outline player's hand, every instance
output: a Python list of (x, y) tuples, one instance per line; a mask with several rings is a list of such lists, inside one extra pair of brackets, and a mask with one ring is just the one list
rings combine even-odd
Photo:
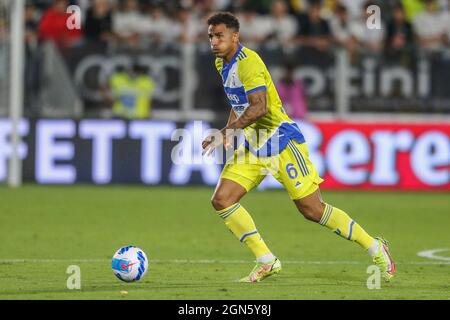
[(203, 150), (202, 155), (206, 155), (208, 156), (212, 154), (216, 148), (222, 146), (220, 145), (224, 145), (225, 149), (228, 150), (231, 146), (230, 140), (231, 142), (230, 136), (232, 136), (233, 130), (228, 129), (227, 131), (225, 128), (213, 134), (208, 136), (203, 140), (202, 145)]
[(208, 156), (212, 154), (216, 147), (220, 146), (222, 144), (223, 138), (221, 132), (218, 131), (208, 136), (203, 140), (202, 145), (203, 150), (202, 155), (206, 155)]
[(228, 149), (232, 148), (233, 137), (235, 132), (233, 129), (227, 129), (225, 128), (221, 130), (223, 137), (223, 143), (225, 150), (230, 150)]

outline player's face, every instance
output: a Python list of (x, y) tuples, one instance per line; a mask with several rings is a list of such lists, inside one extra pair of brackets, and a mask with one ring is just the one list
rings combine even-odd
[(225, 24), (221, 24), (217, 25), (210, 25), (208, 29), (208, 35), (212, 51), (216, 57), (221, 58), (225, 58), (229, 56), (233, 52), (237, 46), (239, 41), (238, 33), (231, 29), (227, 28)]

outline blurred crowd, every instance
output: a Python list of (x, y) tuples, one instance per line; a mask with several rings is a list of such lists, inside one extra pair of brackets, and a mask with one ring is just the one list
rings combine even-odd
[[(293, 117), (302, 118), (306, 116), (308, 100), (304, 84), (293, 75), (298, 62), (297, 52), (301, 51), (304, 57), (312, 53), (319, 65), (323, 64), (320, 59), (338, 47), (346, 49), (353, 61), (358, 61), (358, 55), (381, 57), (382, 64), (391, 63), (413, 68), (418, 55), (445, 55), (450, 49), (450, 0), (133, 0), (26, 0), (25, 18), (27, 59), (26, 70), (27, 105), (38, 104), (32, 93), (39, 94), (42, 83), (39, 79), (42, 56), (39, 52), (40, 44), (51, 40), (58, 46), (65, 57), (75, 56), (87, 48), (96, 48), (92, 52), (106, 51), (113, 53), (122, 49), (127, 53), (163, 49), (159, 52), (164, 55), (173, 47), (178, 48), (181, 43), (193, 43), (209, 55), (206, 19), (215, 11), (230, 11), (237, 15), (241, 24), (240, 35), (242, 43), (250, 48), (272, 53), (271, 59), (284, 67), (276, 85), (289, 112)], [(125, 70), (111, 70), (108, 82), (102, 90), (103, 103), (110, 106), (116, 115), (123, 117), (136, 117), (147, 118), (150, 114), (152, 93), (158, 85), (158, 79), (153, 79), (148, 71), (138, 67)], [(80, 13), (80, 28), (67, 28), (67, 22), (78, 9)], [(0, 14), (0, 39), (6, 30)], [(86, 105), (96, 105), (90, 102)]]
[[(395, 55), (400, 51), (410, 50), (414, 47), (426, 50), (437, 50), (450, 46), (450, 0), (253, 0), (71, 0), (27, 0), (26, 14), (27, 38), (29, 44), (36, 44), (41, 40), (54, 40), (61, 48), (71, 48), (86, 42), (90, 42), (102, 46), (122, 46), (134, 48), (144, 48), (156, 44), (162, 45), (184, 42), (207, 42), (205, 19), (214, 11), (223, 10), (234, 12), (240, 19), (241, 27), (240, 33), (242, 42), (254, 48), (260, 45), (277, 44), (287, 48), (296, 45), (308, 46), (323, 51), (335, 45), (343, 46), (349, 50), (361, 49), (376, 53), (382, 51), (389, 55)], [(69, 30), (65, 26), (68, 14), (66, 10), (69, 5), (77, 5), (81, 8), (82, 26), (81, 30)], [(371, 5), (379, 5), (381, 21), (378, 29), (368, 29), (367, 20), (374, 13), (366, 10)]]

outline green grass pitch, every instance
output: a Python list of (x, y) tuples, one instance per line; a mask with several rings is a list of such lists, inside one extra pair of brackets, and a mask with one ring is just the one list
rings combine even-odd
[[(444, 193), (323, 192), (326, 201), (345, 210), (372, 235), (382, 235), (390, 241), (392, 253), (397, 263), (398, 274), (390, 284), (381, 283), (381, 288), (369, 290), (366, 285), (369, 275), (366, 271), (371, 262), (368, 256), (355, 244), (338, 237), (327, 229), (305, 220), (297, 211), (285, 192), (280, 190), (251, 192), (242, 202), (254, 218), (259, 230), (270, 247), (283, 263), (282, 273), (257, 284), (242, 284), (235, 281), (248, 273), (253, 266), (254, 258), (247, 248), (236, 240), (210, 206), (211, 188), (184, 188), (119, 186), (111, 187), (42, 187), (28, 185), (16, 191), (0, 186), (0, 299), (450, 299), (450, 250), (441, 252), (447, 261), (434, 260), (417, 256), (420, 251), (450, 247), (450, 194)], [(111, 269), (111, 257), (119, 247), (131, 244), (141, 247), (150, 258), (149, 271), (138, 283), (124, 283), (115, 278)], [(67, 290), (66, 283), (69, 276), (66, 272), (68, 265), (78, 265), (81, 269), (81, 290)]]

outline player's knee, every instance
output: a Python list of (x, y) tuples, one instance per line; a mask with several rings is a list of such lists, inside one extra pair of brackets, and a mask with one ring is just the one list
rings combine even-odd
[(308, 220), (315, 222), (319, 222), (322, 216), (324, 208), (324, 206), (320, 203), (321, 204), (313, 205), (302, 205), (298, 206), (298, 208), (301, 214)]
[(310, 208), (305, 208), (300, 211), (304, 217), (306, 219), (310, 221), (316, 222), (320, 220), (320, 219), (318, 220), (316, 215), (314, 211)]
[(229, 195), (223, 192), (216, 192), (213, 196), (211, 200), (211, 203), (215, 210), (218, 211), (222, 210), (232, 205), (234, 203), (230, 199)]

